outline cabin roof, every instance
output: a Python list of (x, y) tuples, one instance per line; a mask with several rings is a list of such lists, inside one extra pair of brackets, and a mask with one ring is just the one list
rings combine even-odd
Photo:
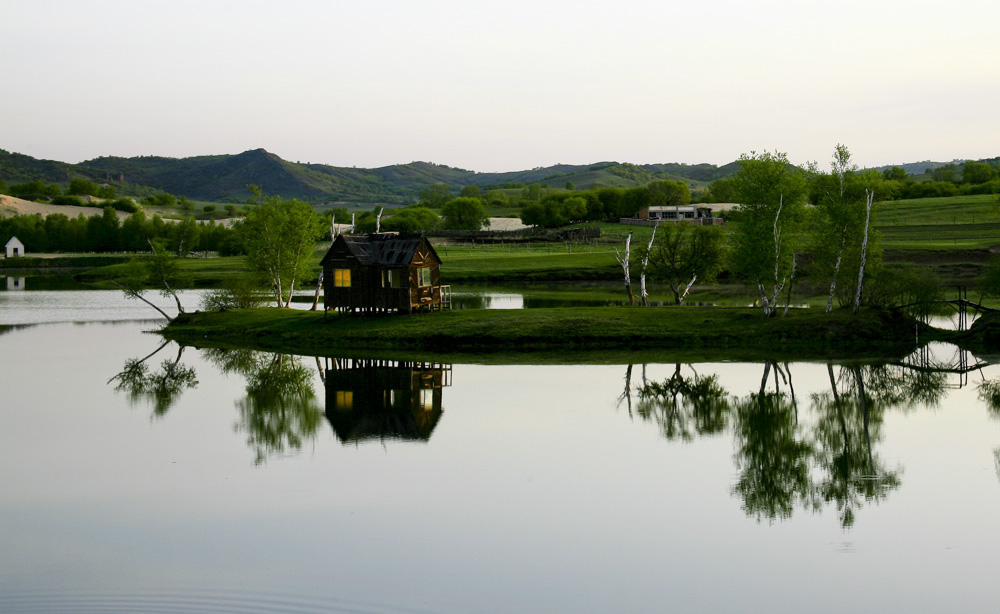
[[(329, 259), (339, 244), (358, 260), (362, 265), (374, 265), (386, 267), (405, 267), (410, 265), (421, 246), (426, 240), (422, 234), (412, 233), (373, 233), (369, 234), (340, 234), (323, 259), (323, 264)], [(441, 261), (428, 241), (426, 245), (436, 260)]]
[(19, 245), (23, 247), (23, 243), (15, 236), (12, 236), (10, 240), (5, 244), (5, 247), (8, 247), (12, 245)]

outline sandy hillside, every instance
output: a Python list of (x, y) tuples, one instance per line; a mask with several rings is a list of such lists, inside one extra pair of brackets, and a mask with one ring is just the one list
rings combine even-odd
[[(0, 195), (0, 217), (11, 217), (18, 214), (25, 215), (32, 215), (39, 214), (44, 217), (54, 213), (61, 213), (73, 219), (81, 215), (85, 217), (99, 216), (103, 214), (103, 209), (96, 207), (88, 207), (68, 206), (45, 204), (21, 199), (6, 195)], [(120, 219), (124, 219), (128, 217), (127, 213), (119, 211), (117, 213)]]

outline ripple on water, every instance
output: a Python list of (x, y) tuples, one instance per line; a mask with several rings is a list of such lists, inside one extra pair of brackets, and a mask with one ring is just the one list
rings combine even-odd
[(196, 590), (192, 591), (159, 591), (126, 593), (61, 591), (0, 591), (0, 612), (37, 613), (107, 614), (116, 613), (143, 614), (199, 613), (254, 614), (260, 613), (299, 614), (336, 613), (351, 614), (415, 614), (428, 612), (420, 609), (395, 607), (383, 604), (356, 602), (335, 599), (271, 593)]

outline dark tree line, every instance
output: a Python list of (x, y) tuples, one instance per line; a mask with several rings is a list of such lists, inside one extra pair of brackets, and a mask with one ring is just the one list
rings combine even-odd
[(52, 214), (44, 218), (40, 215), (19, 215), (9, 218), (0, 219), (0, 243), (5, 243), (11, 236), (17, 236), (30, 252), (97, 252), (101, 253), (122, 252), (149, 252), (149, 241), (162, 240), (170, 252), (183, 256), (192, 251), (216, 251), (223, 255), (231, 255), (241, 252), (232, 230), (224, 226), (211, 223), (203, 226), (190, 217), (175, 223), (165, 221), (157, 215), (147, 218), (143, 210), (135, 212), (122, 221), (112, 207), (105, 207), (101, 216), (71, 218), (63, 214)]

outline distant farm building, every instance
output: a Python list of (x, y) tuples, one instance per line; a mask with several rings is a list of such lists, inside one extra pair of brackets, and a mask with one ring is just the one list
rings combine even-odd
[(23, 256), (25, 253), (25, 248), (23, 243), (14, 235), (5, 245), (5, 257), (8, 258)]
[(681, 222), (696, 225), (714, 225), (723, 223), (723, 219), (714, 217), (711, 208), (692, 205), (675, 205), (673, 206), (654, 206), (642, 207), (634, 218), (622, 218), (620, 223), (629, 225), (658, 226), (664, 223)]
[(324, 278), (324, 308), (346, 312), (407, 312), (451, 308), (450, 286), (440, 284), (440, 268), (441, 260), (428, 240), (420, 234), (372, 233), (338, 236), (321, 262)]

